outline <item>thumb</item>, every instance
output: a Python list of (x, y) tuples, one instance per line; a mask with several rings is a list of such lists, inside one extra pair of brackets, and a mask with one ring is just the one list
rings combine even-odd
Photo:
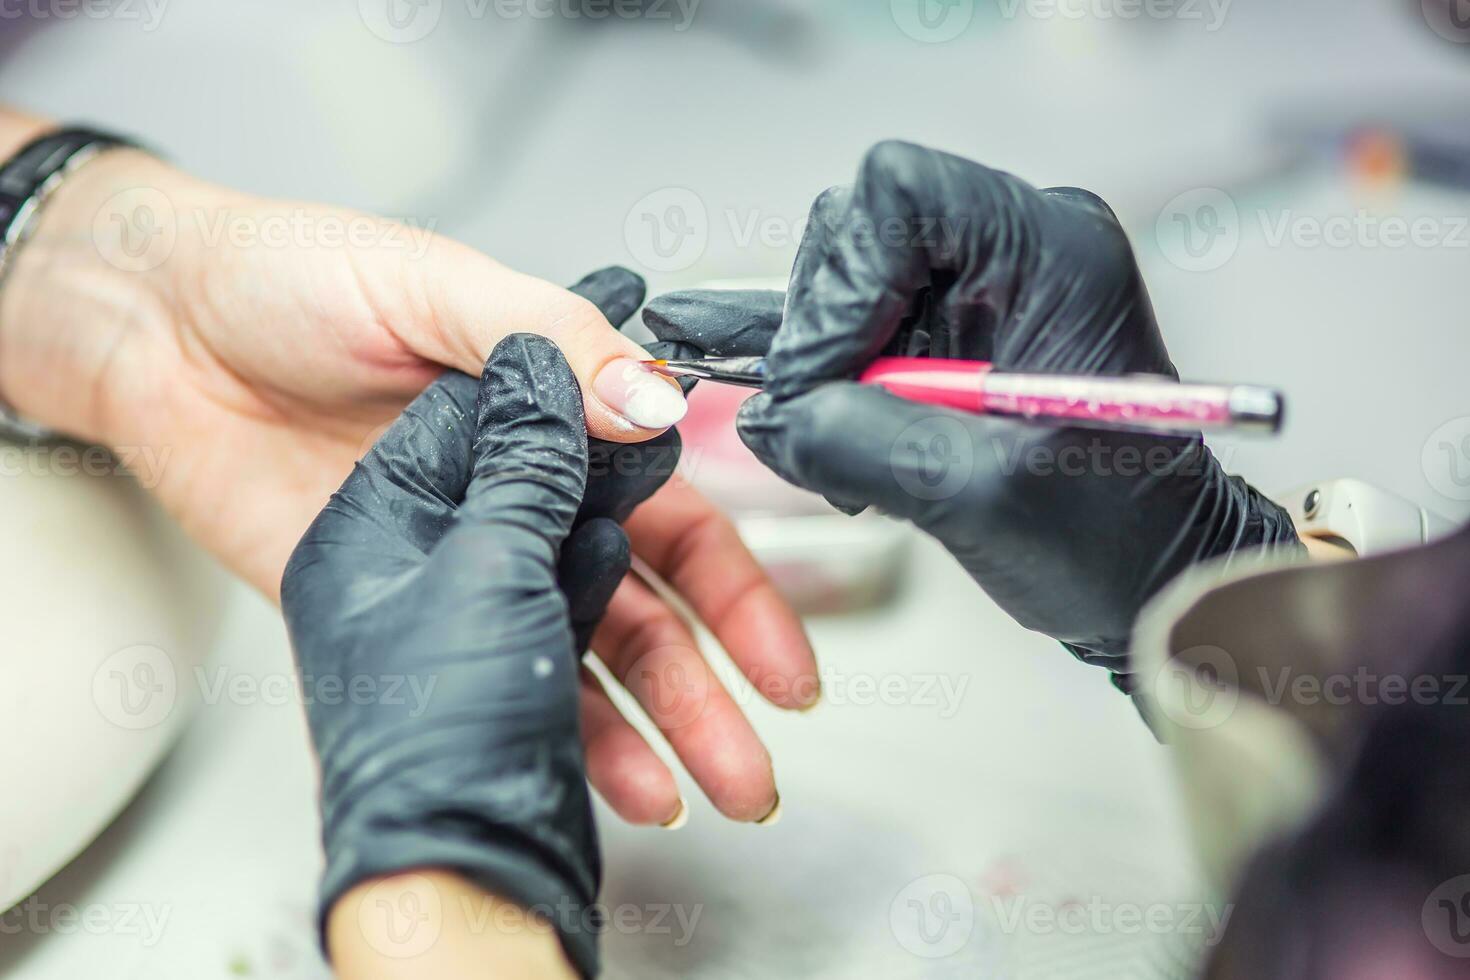
[(638, 344), (619, 333), (594, 303), (587, 298), (534, 277), (515, 272), (466, 247), (447, 241), (434, 243), (429, 262), (419, 264), (430, 272), (419, 277), (433, 329), (425, 332), (416, 353), (471, 374), (478, 374), (488, 351), (511, 333), (534, 333), (553, 341), (562, 351), (581, 388), (589, 434), (614, 442), (641, 442), (681, 420), (686, 406), (678, 385), (640, 366), (647, 356)]
[(548, 339), (528, 334), (514, 334), (499, 342), (485, 365), (479, 389), (470, 481), (455, 518), (456, 528), (445, 538), (474, 538), (484, 545), (482, 530), (495, 535), (493, 549), (552, 560), (571, 527), (584, 492), (587, 469), (587, 439), (579, 388), (562, 354)]
[(851, 382), (832, 382), (790, 399), (775, 399), (763, 393), (744, 402), (737, 420), (739, 434), (748, 447), (769, 467), (789, 482), (851, 505), (871, 505), (942, 537), (945, 523), (957, 515), (963, 519), (966, 506), (990, 479), (994, 468), (985, 454), (989, 442), (982, 420), (901, 399), (881, 389)]

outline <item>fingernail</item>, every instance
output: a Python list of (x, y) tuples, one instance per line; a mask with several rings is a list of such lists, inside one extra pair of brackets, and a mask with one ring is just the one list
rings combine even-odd
[(814, 674), (800, 676), (792, 687), (798, 698), (796, 710), (802, 713), (810, 712), (822, 703), (823, 695), (819, 677)]
[(687, 405), (679, 385), (654, 373), (641, 362), (628, 358), (619, 358), (605, 365), (593, 381), (593, 393), (607, 406), (637, 426), (653, 429), (667, 428), (682, 420), (687, 410)]
[(781, 799), (778, 792), (775, 803), (769, 813), (764, 817), (755, 823), (758, 826), (771, 826), (779, 822), (782, 811), (782, 806)]
[(686, 803), (681, 797), (679, 801), (679, 805), (677, 810), (673, 816), (659, 826), (669, 830), (677, 830), (683, 827), (688, 821), (688, 808)]

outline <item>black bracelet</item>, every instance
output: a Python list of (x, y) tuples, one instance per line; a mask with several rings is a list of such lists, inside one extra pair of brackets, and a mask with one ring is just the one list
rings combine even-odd
[[(11, 158), (0, 165), (0, 289), (3, 289), (6, 274), (15, 254), (34, 227), (36, 216), (47, 198), (57, 189), (67, 176), (100, 153), (111, 148), (136, 145), (126, 139), (91, 129), (78, 127), (56, 130), (45, 134), (26, 144)], [(0, 402), (0, 428), (29, 437), (44, 435), (46, 431), (17, 417)]]

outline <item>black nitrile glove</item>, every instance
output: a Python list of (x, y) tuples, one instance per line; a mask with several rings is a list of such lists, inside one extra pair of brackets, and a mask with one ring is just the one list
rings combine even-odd
[[(587, 488), (574, 526), (576, 530), (564, 552), (560, 568), (561, 585), (569, 598), (579, 654), (587, 650), (592, 633), (601, 620), (610, 596), (630, 566), (631, 552), (621, 526), (638, 506), (654, 494), (673, 474), (681, 454), (681, 439), (677, 429), (672, 428), (643, 443), (626, 444), (589, 439)], [(608, 267), (589, 275), (568, 289), (593, 303), (612, 325), (622, 328), (643, 303), (646, 287), (643, 278), (623, 267)], [(667, 345), (653, 344), (649, 348), (651, 358), (673, 356)], [(584, 523), (601, 520), (605, 526), (592, 533), (582, 533)]]
[[(281, 600), (301, 671), (316, 688), (350, 692), (366, 681), (384, 697), (314, 697), (307, 714), (322, 770), (323, 836), (328, 863), (322, 888), (322, 923), (338, 897), (363, 880), (418, 868), (451, 868), (484, 889), (540, 914), (555, 924), (569, 959), (584, 975), (596, 974), (598, 928), (592, 905), (600, 883), (600, 863), (578, 726), (580, 653), (629, 564), (629, 544), (618, 523), (668, 475), (645, 464), (648, 447), (595, 444), (589, 450), (579, 386), (558, 349), (544, 338), (521, 334), (498, 344), (479, 381), (457, 373), (444, 374), (413, 402), (356, 468), (300, 542), (285, 571)], [(573, 287), (618, 323), (638, 307), (643, 283), (625, 270), (604, 270)], [(678, 438), (670, 432), (658, 440), (666, 459)]]
[(878, 355), (984, 359), (1002, 370), (1086, 374), (1152, 373), (1176, 378), (1127, 239), (1108, 207), (1090, 192), (1067, 188), (1043, 190), (961, 158), (902, 143), (884, 143), (869, 151), (854, 187), (831, 190), (817, 200), (786, 293), (693, 291), (656, 298), (643, 319), (659, 338), (715, 355), (769, 354), (767, 391), (747, 401), (737, 423), (745, 444), (780, 475), (853, 513), (870, 504), (913, 522), (939, 539), (991, 597), (1023, 625), (1062, 640), (1078, 657), (1125, 673), (1130, 630), (1142, 604), (1180, 571), (1194, 562), (1253, 546), (1300, 548), (1289, 516), (1240, 479), (1226, 476), (1201, 439), (1048, 427), (930, 407), (847, 381)]

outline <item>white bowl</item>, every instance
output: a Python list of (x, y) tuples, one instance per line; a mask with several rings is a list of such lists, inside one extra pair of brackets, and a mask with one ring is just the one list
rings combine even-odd
[(123, 809), (165, 757), (186, 722), (199, 687), (193, 673), (209, 651), (221, 614), (228, 577), (206, 556), (189, 543), (143, 489), (97, 449), (56, 442), (18, 443), (0, 439), (0, 534), (8, 547), (0, 571), (5, 638), (0, 696), (0, 768), (7, 784), (0, 796), (0, 911), (17, 904), (82, 851)]

